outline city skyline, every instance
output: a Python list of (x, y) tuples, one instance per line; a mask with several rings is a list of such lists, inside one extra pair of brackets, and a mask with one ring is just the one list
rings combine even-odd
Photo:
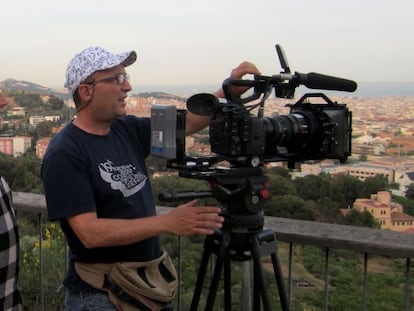
[(115, 52), (137, 50), (139, 62), (128, 68), (133, 85), (140, 85), (220, 84), (230, 71), (242, 61), (248, 60), (256, 64), (264, 75), (278, 74), (281, 70), (274, 46), (277, 42), (283, 46), (292, 70), (305, 73), (312, 71), (362, 82), (414, 82), (414, 72), (410, 71), (414, 48), (414, 42), (410, 39), (414, 26), (411, 16), (414, 6), (413, 0), (381, 1), (360, 1), (334, 2), (326, 0), (305, 1), (301, 0), (278, 2), (269, 0), (253, 1), (229, 1), (209, 0), (201, 2), (184, 0), (165, 2), (158, 0), (149, 2), (126, 0), (121, 3), (103, 0), (83, 2), (75, 0), (58, 4), (49, 0), (30, 1), (22, 0), (3, 5), (0, 26), (2, 30), (2, 48), (0, 52), (0, 81), (9, 78), (28, 81), (55, 88), (63, 88), (65, 66), (74, 54), (88, 46), (98, 45)]

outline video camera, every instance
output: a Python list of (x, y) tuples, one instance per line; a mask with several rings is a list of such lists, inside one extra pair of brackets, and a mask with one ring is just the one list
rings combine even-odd
[[(294, 104), (289, 104), (290, 114), (264, 117), (264, 103), (273, 91), (276, 97), (294, 99), (295, 89), (301, 85), (314, 89), (334, 90), (352, 92), (356, 90), (357, 84), (353, 81), (315, 73), (291, 73), (284, 51), (280, 45), (275, 46), (283, 72), (272, 76), (255, 75), (253, 80), (241, 79), (242, 80), (226, 79), (222, 85), (226, 101), (221, 101), (211, 94), (202, 93), (194, 95), (187, 100), (187, 107), (190, 112), (210, 117), (209, 136), (212, 155), (200, 157), (187, 156), (185, 150), (185, 110), (176, 110), (174, 106), (153, 106), (151, 111), (152, 129), (152, 154), (166, 158), (168, 167), (180, 170), (180, 176), (205, 179), (222, 173), (213, 165), (224, 160), (230, 163), (233, 168), (250, 167), (261, 167), (265, 162), (287, 161), (289, 168), (293, 168), (296, 162), (310, 160), (329, 158), (344, 161), (351, 155), (352, 114), (345, 105), (333, 102), (324, 93), (310, 93), (303, 96)], [(252, 94), (244, 98), (235, 95), (233, 91), (234, 87), (252, 88)], [(322, 103), (310, 103), (311, 98), (320, 98)], [(257, 109), (257, 115), (252, 114), (253, 109)]]

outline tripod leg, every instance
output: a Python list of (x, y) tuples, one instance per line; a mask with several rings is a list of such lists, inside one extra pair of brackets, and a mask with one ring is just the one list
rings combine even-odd
[[(270, 306), (266, 289), (263, 276), (263, 272), (260, 260), (261, 256), (270, 255), (272, 260), (272, 264), (279, 293), (280, 300), (281, 306), (283, 311), (288, 311), (289, 307), (287, 298), (284, 286), (282, 272), (278, 256), (277, 255), (277, 247), (276, 240), (274, 234), (271, 230), (266, 230), (257, 234), (254, 242), (253, 255), (255, 262), (255, 266), (257, 266), (258, 276), (258, 283), (261, 287), (262, 298), (265, 310), (270, 310)], [(266, 309), (266, 305), (268, 306)]]
[(210, 240), (214, 238), (215, 237), (209, 236), (205, 238), (204, 249), (204, 250), (201, 261), (195, 288), (193, 295), (193, 296), (190, 309), (192, 311), (196, 311), (198, 307), (199, 301), (203, 286), (211, 253), (211, 250), (209, 246), (214, 242)]
[[(224, 264), (226, 261), (226, 265), (229, 265), (229, 259), (228, 259), (230, 240), (230, 233), (223, 233), (220, 248), (218, 253), (216, 262), (209, 290), (205, 311), (209, 311), (213, 310), (215, 298), (217, 293), (218, 284), (220, 279), (220, 275)], [(231, 310), (230, 308), (225, 310)]]
[(254, 310), (261, 310), (261, 302), (262, 300), (264, 310), (269, 311), (271, 310), (268, 293), (264, 279), (263, 272), (262, 264), (260, 260), (260, 256), (255, 252), (253, 253), (254, 269), (254, 295), (253, 304)]
[(231, 263), (230, 259), (227, 257), (225, 258), (224, 267), (224, 300), (225, 310), (231, 310), (231, 305), (232, 307), (231, 300)]
[(280, 262), (278, 258), (277, 251), (274, 252), (276, 253), (271, 254), (272, 261), (274, 273), (275, 273), (275, 277), (277, 284), (279, 292), (280, 302), (281, 302), (282, 310), (289, 310), (289, 306), (285, 289), (283, 281), (283, 278), (281, 270)]

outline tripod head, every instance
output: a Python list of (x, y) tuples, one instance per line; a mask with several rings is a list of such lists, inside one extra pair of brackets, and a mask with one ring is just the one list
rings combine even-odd
[[(167, 202), (187, 200), (198, 198), (214, 197), (221, 203), (224, 219), (223, 230), (228, 230), (234, 232), (252, 232), (262, 229), (264, 224), (264, 215), (263, 210), (265, 203), (269, 196), (268, 185), (267, 183), (268, 179), (263, 173), (262, 169), (258, 167), (249, 167), (227, 168), (217, 168), (210, 174), (202, 174), (197, 177), (208, 180), (210, 185), (211, 191), (187, 191), (173, 192), (168, 190), (163, 192), (159, 195), (159, 200)], [(181, 171), (179, 176), (186, 177), (185, 172)], [(194, 174), (194, 170), (189, 170), (188, 173)]]

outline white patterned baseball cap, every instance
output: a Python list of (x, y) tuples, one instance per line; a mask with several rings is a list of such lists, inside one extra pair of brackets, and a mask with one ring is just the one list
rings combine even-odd
[(72, 95), (84, 80), (96, 71), (108, 69), (120, 65), (126, 67), (134, 63), (137, 59), (137, 55), (135, 51), (126, 52), (118, 54), (113, 54), (100, 47), (89, 47), (74, 56), (74, 57), (68, 64), (66, 72), (66, 81), (64, 86), (67, 88)]

